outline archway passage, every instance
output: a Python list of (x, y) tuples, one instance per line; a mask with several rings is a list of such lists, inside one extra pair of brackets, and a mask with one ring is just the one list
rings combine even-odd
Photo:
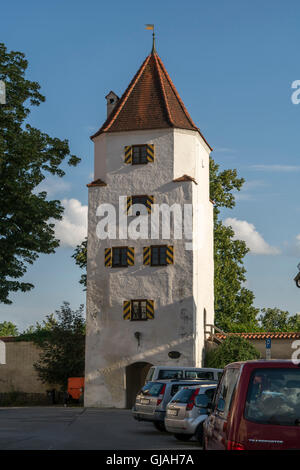
[(145, 382), (146, 376), (152, 364), (145, 362), (136, 362), (126, 367), (126, 408), (130, 409), (134, 406), (136, 396), (144, 384)]

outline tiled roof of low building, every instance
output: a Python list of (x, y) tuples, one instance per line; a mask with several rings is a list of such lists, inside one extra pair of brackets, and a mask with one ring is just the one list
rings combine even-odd
[(240, 333), (226, 333), (226, 336), (220, 333), (218, 333), (215, 335), (221, 339), (225, 339), (227, 335), (228, 336), (240, 336), (246, 339), (268, 339), (266, 338), (275, 339), (295, 339), (300, 338), (300, 332), (263, 332), (251, 333), (244, 332)]

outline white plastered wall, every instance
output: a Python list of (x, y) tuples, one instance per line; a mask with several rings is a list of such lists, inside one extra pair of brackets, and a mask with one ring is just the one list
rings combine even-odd
[[(89, 198), (87, 320), (86, 371), (85, 406), (112, 406), (121, 408), (125, 406), (125, 366), (134, 362), (145, 361), (153, 364), (174, 365), (179, 364), (189, 366), (200, 365), (202, 357), (201, 329), (203, 322), (202, 305), (207, 305), (208, 315), (213, 316), (212, 296), (208, 291), (212, 284), (207, 282), (204, 288), (199, 266), (205, 264), (210, 254), (210, 243), (195, 257), (195, 252), (185, 250), (185, 240), (97, 240), (96, 227), (99, 219), (96, 215), (96, 210), (100, 203), (112, 203), (117, 209), (120, 196), (143, 194), (154, 195), (156, 203), (178, 204), (188, 204), (195, 201), (205, 200), (207, 191), (205, 171), (201, 171), (196, 160), (199, 152), (208, 160), (208, 154), (197, 132), (168, 129), (135, 132), (109, 133), (95, 138), (95, 181), (99, 178), (106, 182), (108, 186), (89, 188)], [(123, 301), (135, 298), (153, 299), (155, 303), (155, 319), (144, 322), (124, 321), (122, 315)], [(174, 244), (174, 265), (156, 268), (143, 265), (143, 247), (152, 244)], [(127, 268), (108, 268), (104, 266), (104, 248), (126, 245), (135, 247), (135, 265)], [(155, 143), (155, 163), (143, 166), (124, 165), (124, 145)], [(174, 183), (172, 179), (186, 174), (202, 180), (203, 185), (190, 182)], [(181, 354), (180, 358), (175, 360), (168, 357), (169, 350), (178, 350)], [(207, 197), (204, 207), (209, 219), (211, 207)], [(137, 330), (142, 334), (139, 347), (134, 334)], [(195, 342), (191, 337), (196, 332), (197, 337)], [(210, 226), (205, 229), (210, 235)], [(206, 271), (211, 273), (211, 267)]]

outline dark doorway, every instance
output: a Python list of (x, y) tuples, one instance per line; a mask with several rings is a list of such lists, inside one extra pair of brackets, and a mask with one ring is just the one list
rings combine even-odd
[(145, 383), (146, 376), (152, 364), (145, 362), (138, 362), (130, 365), (126, 367), (126, 408), (130, 409), (134, 406), (136, 396), (139, 391)]

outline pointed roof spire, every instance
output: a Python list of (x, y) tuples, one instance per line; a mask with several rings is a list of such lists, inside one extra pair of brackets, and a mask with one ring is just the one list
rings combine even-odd
[(157, 52), (156, 53), (155, 41), (155, 37), (154, 24), (146, 24), (145, 26), (147, 30), (152, 30), (153, 32), (152, 36), (153, 38), (151, 54), (156, 54)]
[(155, 33), (153, 28), (153, 35), (152, 33), (153, 38), (152, 49), (151, 54), (155, 54), (157, 53), (155, 45)]
[[(193, 121), (185, 107), (155, 48), (155, 37), (153, 31), (153, 42), (152, 51), (146, 58), (115, 107), (102, 126), (91, 138), (92, 139), (105, 132), (117, 132), (137, 130), (173, 128), (177, 128), (198, 131), (210, 149), (211, 148)], [(148, 25), (150, 30), (154, 25)]]

